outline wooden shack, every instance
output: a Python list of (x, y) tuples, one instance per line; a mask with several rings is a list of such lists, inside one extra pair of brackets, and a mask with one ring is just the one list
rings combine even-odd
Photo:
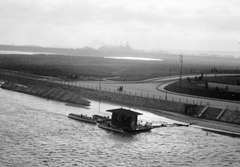
[(117, 108), (119, 109), (115, 109), (107, 110), (107, 112), (112, 112), (111, 125), (114, 126), (124, 129), (122, 130), (132, 131), (136, 130), (137, 127), (138, 115), (142, 115), (143, 114), (130, 110), (131, 109)]

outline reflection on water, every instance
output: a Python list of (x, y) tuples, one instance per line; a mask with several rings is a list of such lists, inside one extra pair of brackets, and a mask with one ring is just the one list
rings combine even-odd
[[(80, 122), (70, 119), (66, 116), (70, 113), (78, 113), (90, 115), (94, 114), (111, 115), (104, 110), (115, 108), (121, 106), (102, 102), (100, 106), (98, 101), (92, 101), (90, 108), (66, 105), (63, 103), (44, 99), (36, 97), (0, 89), (0, 99), (1, 103), (0, 110), (0, 166), (84, 166), (239, 166), (240, 159), (239, 155), (240, 151), (240, 142), (238, 138), (233, 138), (210, 133), (207, 135), (204, 131), (190, 127), (158, 128), (146, 133), (142, 133), (135, 135), (123, 135), (103, 130), (94, 125)], [(151, 121), (161, 121), (170, 122), (171, 120), (160, 117), (144, 111), (138, 110), (144, 114), (140, 119)]]
[(7, 50), (9, 51), (4, 50), (0, 50), (0, 54), (27, 54), (31, 55), (36, 54), (53, 54), (53, 53), (39, 52), (30, 52), (16, 51), (11, 51)]
[(120, 59), (131, 60), (135, 60), (150, 61), (164, 61), (161, 59), (149, 58), (135, 57), (105, 57), (103, 58), (116, 59)]

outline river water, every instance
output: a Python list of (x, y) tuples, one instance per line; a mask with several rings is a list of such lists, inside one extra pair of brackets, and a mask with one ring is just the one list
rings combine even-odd
[[(150, 132), (133, 135), (123, 135), (103, 130), (94, 125), (80, 122), (70, 119), (66, 116), (70, 113), (75, 113), (91, 115), (94, 114), (111, 115), (104, 110), (108, 109), (113, 109), (121, 106), (108, 103), (100, 103), (96, 101), (92, 101), (91, 106), (87, 108), (66, 105), (65, 103), (48, 100), (16, 92), (0, 89), (0, 166), (27, 167), (49, 166), (53, 167), (58, 166), (156, 166), (240, 166), (240, 139), (206, 132), (202, 130), (191, 127), (167, 127), (154, 129)], [(170, 123), (176, 122), (150, 113), (142, 110), (135, 110), (144, 114), (138, 118), (145, 121), (162, 121)]]

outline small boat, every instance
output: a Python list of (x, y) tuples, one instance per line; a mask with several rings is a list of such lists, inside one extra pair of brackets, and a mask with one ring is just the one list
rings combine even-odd
[(97, 124), (97, 120), (92, 117), (91, 117), (84, 115), (80, 114), (82, 115), (70, 113), (68, 116), (69, 118), (84, 122), (90, 123), (93, 124)]

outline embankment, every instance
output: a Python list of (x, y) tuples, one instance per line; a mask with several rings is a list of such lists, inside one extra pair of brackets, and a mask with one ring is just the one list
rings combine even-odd
[(84, 98), (79, 94), (75, 92), (67, 90), (64, 90), (60, 88), (57, 88), (43, 87), (39, 85), (34, 85), (36, 86), (30, 85), (23, 85), (7, 81), (1, 86), (2, 88), (11, 90), (19, 92), (33, 95), (49, 99), (53, 99), (55, 100), (62, 101), (70, 103), (81, 104), (79, 105), (89, 106), (90, 104), (90, 102)]

